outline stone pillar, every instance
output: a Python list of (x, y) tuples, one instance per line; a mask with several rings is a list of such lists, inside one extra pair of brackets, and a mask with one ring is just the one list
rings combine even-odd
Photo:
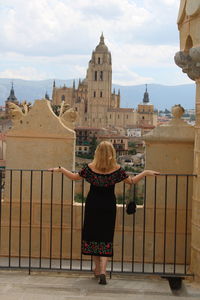
[[(153, 220), (156, 219), (156, 240), (160, 242), (156, 256), (163, 259), (163, 241), (165, 237), (169, 246), (166, 250), (167, 263), (173, 263), (174, 248), (176, 250), (177, 258), (177, 263), (184, 264), (185, 246), (185, 228), (186, 214), (191, 221), (192, 193), (193, 181), (191, 176), (188, 179), (189, 186), (188, 199), (186, 193), (186, 188), (187, 180), (186, 176), (181, 176), (177, 178), (176, 176), (157, 176), (157, 178), (152, 177), (148, 177), (146, 181), (146, 227), (149, 226), (148, 230), (149, 234), (153, 227)], [(185, 110), (180, 105), (176, 105), (172, 108), (173, 118), (169, 123), (157, 127), (148, 134), (144, 136), (146, 147), (146, 169), (158, 170), (161, 174), (193, 174), (194, 139), (194, 127), (179, 118)], [(188, 222), (187, 237), (187, 264), (190, 264), (190, 251), (191, 229), (190, 222)], [(175, 230), (175, 214), (177, 217), (178, 223), (177, 230)], [(166, 233), (164, 229), (164, 219), (166, 215)], [(186, 212), (186, 199), (188, 200), (188, 208)], [(173, 239), (176, 234), (176, 245)], [(155, 194), (157, 199), (155, 204)], [(153, 241), (152, 237), (149, 242)]]
[[(62, 123), (61, 118), (56, 116), (53, 112), (49, 100), (36, 100), (30, 111), (25, 115), (19, 108), (15, 107), (12, 114), (15, 116), (17, 110), (18, 120), (14, 122), (14, 126), (7, 134), (6, 141), (7, 145), (6, 154), (6, 168), (8, 169), (45, 170), (51, 167), (55, 167), (60, 165), (70, 170), (74, 170), (75, 154), (75, 133), (72, 129), (68, 128)], [(43, 181), (43, 202), (49, 202), (51, 197), (51, 172), (44, 172)], [(41, 172), (33, 172), (33, 182), (32, 200), (36, 202), (40, 201)], [(14, 170), (12, 176), (12, 200), (20, 201), (20, 173)], [(22, 185), (24, 201), (29, 201), (30, 197), (30, 171), (24, 171)], [(60, 201), (61, 189), (60, 191), (61, 174), (55, 173), (53, 180), (54, 184), (53, 193), (54, 191), (53, 197), (54, 203)], [(65, 177), (64, 194), (64, 200), (71, 203), (71, 181)], [(6, 190), (5, 197), (9, 202), (10, 194), (10, 173), (6, 171)]]
[(200, 0), (181, 0), (178, 18), (178, 27), (180, 34), (180, 50), (175, 56), (175, 62), (182, 70), (182, 71), (188, 75), (188, 77), (196, 82), (196, 117), (195, 136), (194, 159), (194, 173), (198, 175), (194, 180), (193, 194), (192, 213), (192, 230), (191, 253), (191, 270), (194, 274), (196, 280), (200, 280), (200, 187), (200, 137), (199, 139), (200, 133), (200, 45), (200, 33), (199, 29), (200, 23)]
[(194, 160), (194, 173), (198, 175), (197, 176), (194, 180), (193, 205), (192, 208), (192, 230), (191, 253), (191, 270), (195, 275), (196, 280), (200, 281), (200, 79), (196, 79), (196, 116), (195, 137)]

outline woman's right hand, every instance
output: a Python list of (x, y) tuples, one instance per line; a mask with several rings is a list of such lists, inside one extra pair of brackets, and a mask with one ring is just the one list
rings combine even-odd
[(160, 172), (159, 172), (152, 170), (144, 170), (145, 176), (153, 176), (160, 175)]

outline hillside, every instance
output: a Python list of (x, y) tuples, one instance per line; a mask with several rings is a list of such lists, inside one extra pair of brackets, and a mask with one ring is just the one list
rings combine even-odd
[[(148, 90), (149, 94), (151, 103), (154, 104), (155, 108), (162, 110), (166, 108), (169, 109), (175, 104), (181, 104), (184, 108), (189, 109), (195, 107), (195, 84), (189, 84), (172, 86), (168, 86), (156, 84), (148, 84)], [(15, 94), (19, 101), (26, 100), (31, 102), (36, 99), (40, 99), (44, 97), (45, 93), (47, 92), (51, 98), (52, 93), (53, 79), (37, 81), (29, 81), (17, 79), (13, 79), (14, 85)], [(115, 88), (116, 92), (120, 89), (121, 93), (121, 107), (128, 107), (135, 108), (142, 100), (145, 89), (145, 85), (126, 86), (122, 86), (113, 84), (113, 88)], [(0, 79), (0, 105), (3, 105), (9, 94), (11, 86), (11, 79)], [(67, 80), (56, 80), (56, 86), (62, 86), (66, 83), (66, 86), (72, 86), (72, 78)], [(76, 80), (76, 84), (78, 84), (78, 80)]]

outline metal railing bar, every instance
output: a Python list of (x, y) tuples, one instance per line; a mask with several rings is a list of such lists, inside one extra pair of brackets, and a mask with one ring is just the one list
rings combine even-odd
[(62, 269), (62, 259), (63, 243), (63, 193), (64, 183), (63, 185), (64, 181), (64, 176), (62, 172), (61, 179), (61, 199), (60, 214), (60, 269)]
[(73, 250), (73, 204), (74, 188), (74, 183), (72, 180), (72, 187), (71, 191), (72, 189), (71, 198), (71, 232), (70, 236), (71, 234), (70, 239), (70, 270), (72, 270), (72, 266)]
[(84, 215), (84, 194), (85, 190), (84, 189), (85, 187), (84, 182), (85, 182), (83, 178), (82, 181), (82, 186), (81, 201), (81, 239), (80, 244), (81, 242), (80, 247), (81, 251), (80, 256), (80, 268), (82, 271), (83, 262), (82, 247), (82, 233), (83, 229)]
[(146, 176), (144, 179), (145, 182), (144, 183), (145, 188), (144, 186), (144, 206), (143, 221), (143, 243), (142, 258), (142, 272), (144, 272), (145, 262), (145, 239), (146, 241), (145, 237), (146, 238), (145, 234), (146, 222), (146, 184), (147, 186)]
[(19, 221), (19, 266), (21, 266), (21, 238), (22, 234), (21, 230), (22, 224), (22, 185), (23, 187), (22, 178), (22, 171), (20, 171), (20, 206)]
[(154, 190), (154, 218), (153, 233), (154, 231), (153, 236), (153, 273), (155, 273), (155, 259), (156, 243), (156, 215), (157, 203), (156, 199), (157, 201), (157, 177), (155, 177)]
[(39, 265), (41, 269), (42, 251), (42, 242), (43, 226), (43, 171), (41, 171), (40, 182), (40, 244), (39, 261)]
[(175, 217), (174, 232), (174, 274), (176, 271), (176, 256), (177, 240), (177, 216), (178, 210), (177, 212), (178, 204), (178, 175), (176, 175), (176, 179), (175, 183), (176, 181), (175, 194)]
[(12, 232), (12, 176), (13, 172), (11, 169), (10, 174), (10, 203), (9, 218), (9, 268), (11, 265), (11, 248)]
[(32, 248), (32, 190), (33, 176), (33, 172), (31, 169), (30, 176), (30, 212), (29, 229), (29, 274), (30, 276), (31, 268), (31, 264)]
[(167, 230), (167, 203), (168, 193), (167, 195), (168, 188), (167, 190), (168, 186), (168, 176), (166, 176), (165, 179), (165, 192), (164, 209), (164, 245), (163, 262), (163, 273), (165, 273), (166, 259), (166, 246)]
[(122, 243), (121, 252), (122, 250), (121, 255), (121, 270), (123, 273), (124, 257), (124, 233), (125, 217), (125, 213), (124, 209), (125, 205), (125, 183), (123, 183), (123, 203), (122, 218), (122, 231), (121, 229), (122, 235)]
[[(132, 231), (132, 272), (134, 272), (134, 265), (135, 249), (135, 214), (133, 214), (133, 218), (132, 220), (133, 224)], [(134, 184), (133, 186), (133, 195), (135, 201), (136, 198), (136, 189)]]
[(52, 171), (51, 176), (51, 189), (50, 204), (50, 252), (49, 265), (51, 269), (52, 263), (52, 243), (53, 245), (52, 237), (53, 239), (52, 234), (53, 218), (53, 195), (54, 179), (54, 174)]
[(189, 178), (190, 177), (186, 176), (186, 207), (185, 212), (186, 210), (185, 223), (185, 265), (184, 269), (186, 273), (187, 269), (186, 271), (187, 266), (187, 249), (188, 241), (187, 237), (188, 233), (187, 230), (188, 232), (188, 212), (189, 196)]

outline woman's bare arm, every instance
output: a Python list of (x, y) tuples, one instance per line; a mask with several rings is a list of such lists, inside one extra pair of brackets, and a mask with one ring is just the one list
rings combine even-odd
[(83, 178), (77, 173), (74, 173), (62, 167), (58, 167), (56, 168), (51, 168), (47, 170), (49, 171), (56, 172), (60, 172), (64, 174), (67, 177), (72, 180), (79, 180)]
[(144, 170), (144, 171), (135, 176), (134, 177), (130, 176), (124, 180), (125, 183), (130, 184), (134, 184), (138, 182), (143, 178), (146, 176), (155, 176), (160, 174), (159, 172), (151, 170)]

